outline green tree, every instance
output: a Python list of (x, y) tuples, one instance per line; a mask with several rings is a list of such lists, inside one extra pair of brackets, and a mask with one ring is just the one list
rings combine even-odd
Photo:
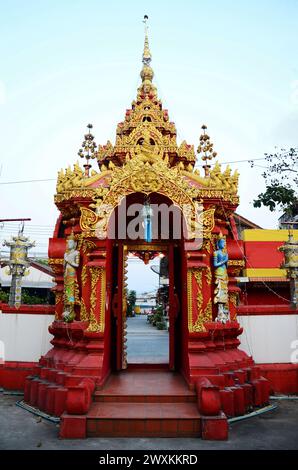
[(0, 302), (8, 303), (9, 297), (9, 292), (6, 292), (0, 289)]
[(127, 316), (132, 316), (133, 314), (134, 309), (136, 302), (136, 291), (132, 290), (130, 290), (127, 296)]
[(136, 291), (134, 290), (130, 290), (128, 295), (128, 299), (129, 303), (133, 306), (135, 306), (136, 302)]
[[(298, 159), (298, 148), (291, 148), (287, 151), (283, 150), (272, 154), (265, 154), (265, 158), (267, 163), (266, 171), (261, 175), (264, 177), (266, 186), (265, 192), (259, 194), (257, 198), (253, 202), (254, 207), (258, 208), (262, 206), (268, 207), (270, 211), (281, 209), (289, 215), (292, 216), (298, 214)], [(254, 167), (254, 162), (251, 162), (251, 166)]]

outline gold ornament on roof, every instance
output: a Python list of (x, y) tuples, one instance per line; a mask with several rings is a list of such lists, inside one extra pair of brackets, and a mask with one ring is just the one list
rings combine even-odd
[(64, 193), (62, 192), (73, 190), (71, 189), (83, 187), (85, 178), (84, 176), (84, 172), (77, 161), (74, 165), (72, 170), (70, 166), (64, 171), (62, 168), (58, 173), (57, 184), (56, 188), (57, 194)]
[(94, 136), (92, 135), (90, 131), (93, 127), (92, 123), (87, 125), (88, 132), (85, 134), (83, 143), (82, 144), (82, 148), (78, 151), (78, 155), (82, 158), (86, 158), (86, 163), (84, 164), (85, 172), (85, 176), (89, 178), (90, 167), (91, 169), (90, 160), (90, 159), (94, 159), (96, 155), (96, 144), (94, 140)]
[[(232, 174), (229, 167), (223, 170), (217, 161), (211, 168), (211, 160), (216, 157), (206, 126), (202, 126), (202, 133), (198, 150), (203, 162), (204, 174), (200, 174), (199, 170), (195, 168), (196, 158), (194, 147), (183, 140), (178, 146), (176, 128), (174, 123), (170, 121), (168, 111), (163, 108), (152, 82), (154, 74), (151, 65), (152, 56), (149, 45), (147, 20), (147, 15), (144, 19), (145, 27), (145, 37), (142, 58), (141, 84), (139, 88), (137, 97), (132, 103), (131, 109), (126, 110), (125, 119), (117, 125), (115, 145), (110, 141), (96, 149), (96, 145), (90, 131), (85, 135), (86, 144), (82, 148), (79, 153), (87, 158), (87, 162), (84, 166), (85, 171), (76, 163), (73, 168), (68, 167), (65, 171), (61, 170), (58, 175), (55, 201), (64, 216), (68, 216), (70, 210), (77, 217), (83, 204), (86, 207), (93, 199), (100, 231), (105, 232), (106, 222), (109, 212), (100, 210), (103, 200), (109, 201), (114, 208), (120, 197), (139, 190), (145, 194), (163, 189), (168, 196), (180, 201), (184, 200), (184, 196), (188, 191), (196, 194), (190, 200), (213, 199), (220, 199), (234, 204), (238, 204), (238, 171)], [(89, 176), (90, 162), (93, 157), (97, 159), (100, 172), (93, 171)], [(71, 208), (64, 203), (69, 200), (73, 201)]]
[(200, 154), (201, 154), (201, 158), (204, 163), (205, 163), (203, 167), (205, 171), (205, 176), (207, 177), (209, 176), (210, 166), (207, 161), (209, 161), (216, 157), (217, 153), (213, 151), (213, 144), (210, 139), (209, 135), (206, 133), (207, 127), (208, 126), (204, 125), (200, 128), (202, 128), (203, 132), (200, 136), (200, 143), (197, 150), (199, 155)]
[(149, 46), (148, 31), (147, 22), (148, 18), (146, 14), (144, 18), (145, 28), (145, 38), (142, 59), (143, 66), (141, 72), (142, 83), (138, 89), (137, 99), (132, 102), (132, 108), (127, 110), (125, 116), (125, 120), (118, 124), (116, 134), (116, 141), (114, 146), (109, 140), (106, 145), (99, 146), (97, 154), (98, 163), (101, 170), (111, 169), (111, 165), (120, 166), (126, 163), (129, 159), (133, 158), (137, 155), (141, 158), (152, 163), (158, 157), (164, 159), (170, 166), (174, 166), (178, 165), (180, 169), (185, 169), (192, 172), (196, 159), (194, 149), (192, 145), (188, 145), (184, 140), (178, 148), (175, 124), (169, 120), (168, 111), (163, 109), (161, 101), (157, 97), (156, 87), (152, 83), (154, 75), (151, 65), (152, 58)]

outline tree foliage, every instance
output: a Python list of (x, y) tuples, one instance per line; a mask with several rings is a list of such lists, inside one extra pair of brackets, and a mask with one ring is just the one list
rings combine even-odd
[(127, 296), (127, 316), (132, 316), (133, 314), (134, 309), (136, 301), (136, 291), (132, 290), (130, 290)]
[[(265, 159), (267, 163), (266, 171), (261, 175), (265, 178), (266, 188), (265, 192), (259, 194), (257, 198), (253, 202), (254, 207), (259, 207), (264, 206), (268, 207), (271, 212), (278, 208), (291, 215), (297, 214), (298, 210), (298, 148), (291, 148), (287, 151), (283, 150), (272, 154), (265, 154)], [(251, 166), (254, 167), (254, 162), (251, 162)]]
[(128, 302), (133, 306), (135, 306), (136, 300), (136, 291), (134, 290), (130, 290), (127, 298)]

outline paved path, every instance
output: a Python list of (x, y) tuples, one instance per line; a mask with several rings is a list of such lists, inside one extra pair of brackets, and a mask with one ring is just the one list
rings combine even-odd
[(168, 363), (169, 357), (169, 336), (168, 331), (162, 330), (158, 330), (149, 323), (146, 315), (139, 315), (127, 318), (127, 353), (128, 363)]
[(0, 415), (1, 419), (0, 434), (0, 450), (9, 449), (16, 450), (30, 449), (41, 450), (77, 450), (81, 449), (92, 450), (116, 450), (120, 451), (131, 450), (158, 450), (162, 449), (173, 450), (186, 450), (245, 449), (264, 449), (281, 450), (298, 449), (297, 429), (298, 415), (298, 402), (286, 400), (278, 402), (279, 408), (271, 412), (230, 425), (229, 441), (206, 441), (196, 438), (97, 438), (58, 440), (58, 425), (52, 423), (37, 417), (15, 405), (16, 401), (22, 397), (9, 396), (3, 395), (0, 391)]
[(135, 333), (140, 334), (144, 334), (149, 335), (153, 337), (160, 336), (160, 335), (167, 336), (168, 332), (165, 330), (159, 330), (155, 327), (150, 324), (147, 320), (147, 315), (137, 315), (134, 317), (128, 317), (127, 320), (127, 329), (130, 335), (131, 334)]

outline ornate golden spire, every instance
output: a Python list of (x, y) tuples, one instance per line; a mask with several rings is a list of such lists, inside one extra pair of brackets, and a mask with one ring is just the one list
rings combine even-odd
[(143, 64), (149, 66), (152, 58), (149, 46), (148, 31), (148, 27), (147, 23), (148, 17), (146, 14), (143, 21), (145, 25), (145, 36), (144, 47), (143, 56), (142, 60)]
[(147, 23), (148, 17), (146, 14), (143, 21), (145, 26), (145, 33), (144, 48), (142, 57), (142, 61), (143, 65), (140, 75), (142, 80), (142, 84), (139, 91), (145, 95), (151, 95), (156, 96), (156, 89), (152, 83), (153, 78), (154, 74), (153, 70), (150, 65), (152, 57), (149, 46), (148, 31), (148, 27)]

